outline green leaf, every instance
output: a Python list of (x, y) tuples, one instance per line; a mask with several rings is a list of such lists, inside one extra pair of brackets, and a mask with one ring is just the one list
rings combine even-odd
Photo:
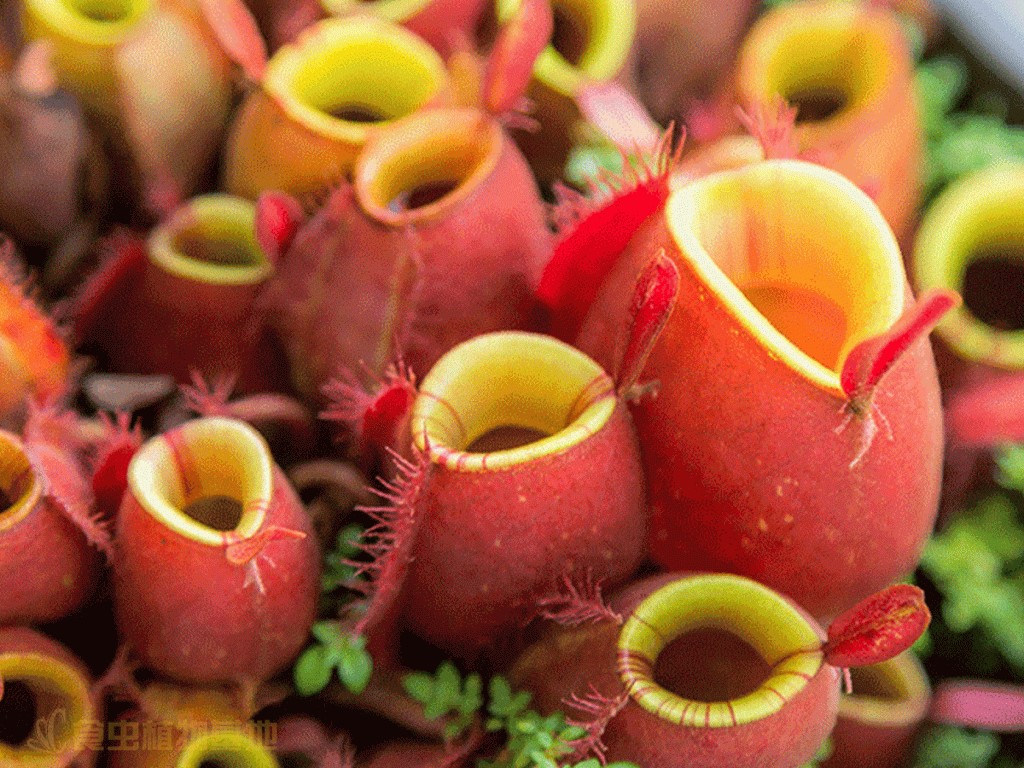
[(508, 707), (510, 716), (515, 716), (525, 711), (532, 700), (532, 696), (529, 692), (523, 691), (515, 694), (509, 702)]
[(449, 713), (452, 705), (453, 704), (438, 691), (430, 700), (425, 703), (424, 712), (424, 716), (430, 720), (435, 720)]
[(458, 670), (453, 663), (446, 661), (441, 664), (436, 673), (436, 695), (452, 705), (457, 702), (461, 691), (461, 676)]
[[(424, 716), (432, 720), (444, 717), (451, 717), (451, 721), (445, 724), (445, 734), (450, 739), (460, 736), (472, 723), (476, 715), (483, 706), (483, 683), (479, 674), (471, 674), (463, 680), (457, 667), (448, 660), (441, 664), (433, 675), (421, 672), (412, 673), (403, 678), (403, 687), (412, 698), (424, 705)], [(503, 723), (494, 724), (488, 723), (489, 729), (495, 731), (503, 729)]]
[(503, 677), (497, 676), (491, 679), (489, 686), (489, 697), (488, 712), (496, 717), (502, 717), (510, 713), (511, 709), (512, 693), (509, 683)]
[(920, 742), (914, 768), (987, 768), (1000, 747), (1000, 739), (993, 734), (981, 732), (973, 733), (957, 728), (942, 726), (928, 728)]
[(357, 578), (358, 571), (357, 567), (351, 564), (352, 560), (360, 555), (362, 551), (359, 546), (359, 542), (365, 531), (364, 527), (358, 524), (350, 524), (341, 530), (336, 539), (334, 549), (325, 554), (323, 574), (321, 578), (321, 592), (326, 595)]
[(314, 624), (311, 628), (311, 634), (321, 643), (328, 646), (337, 645), (344, 642), (344, 637), (337, 622), (333, 621), (322, 621)]
[(1002, 487), (1024, 493), (1024, 445), (1008, 445), (995, 452), (995, 458), (998, 470), (996, 478)]
[(1024, 674), (1024, 537), (1024, 524), (1017, 509), (1004, 494), (995, 494), (984, 499), (971, 510), (962, 513), (928, 543), (922, 558), (921, 569), (944, 596), (938, 614), (949, 631), (956, 634), (972, 633), (974, 649), (971, 659), (974, 673), (985, 673), (979, 640), (984, 640), (1020, 673)]
[(365, 637), (354, 637), (343, 653), (337, 668), (339, 678), (349, 691), (358, 695), (366, 689), (372, 674), (373, 664), (371, 656), (365, 649)]
[(479, 674), (474, 673), (467, 678), (464, 684), (460, 702), (458, 708), (460, 713), (464, 715), (475, 713), (481, 709), (483, 705), (483, 698), (482, 694), (483, 690), (482, 680)]
[(317, 694), (325, 688), (329, 682), (333, 667), (325, 661), (325, 650), (323, 646), (316, 645), (307, 649), (299, 658), (294, 667), (293, 674), (297, 692), (303, 696), (309, 696)]
[(434, 682), (432, 676), (426, 673), (418, 672), (408, 674), (403, 678), (402, 683), (404, 690), (415, 700), (421, 703), (425, 704), (433, 698), (434, 694)]

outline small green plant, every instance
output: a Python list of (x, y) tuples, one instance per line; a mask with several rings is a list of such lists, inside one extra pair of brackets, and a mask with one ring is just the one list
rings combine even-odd
[(965, 111), (955, 111), (969, 89), (970, 79), (966, 65), (956, 57), (942, 56), (924, 61), (916, 70), (915, 81), (926, 140), (925, 197), (931, 200), (950, 183), (961, 177), (1003, 160), (1024, 160), (1024, 128), (1007, 125), (1005, 121), (1008, 107), (1004, 99), (994, 94), (983, 94), (975, 99)]
[(914, 768), (989, 768), (1000, 747), (1000, 740), (995, 734), (980, 732), (976, 733), (959, 728), (944, 726), (937, 726), (928, 729), (920, 741)]
[[(463, 677), (453, 663), (445, 661), (433, 675), (419, 671), (408, 675), (402, 680), (406, 693), (424, 706), (424, 715), (431, 720), (446, 716), (452, 719), (446, 726), (446, 736), (453, 738), (467, 731), (476, 719), (485, 713), (484, 730), (504, 736), (505, 744), (494, 758), (478, 760), (478, 768), (602, 768), (602, 762), (596, 757), (575, 761), (581, 743), (589, 735), (586, 729), (569, 723), (561, 711), (545, 716), (529, 708), (531, 696), (528, 692), (515, 692), (503, 677), (491, 678), (485, 707), (482, 680), (476, 673)], [(614, 762), (604, 768), (639, 768), (634, 763)]]
[(974, 633), (980, 641), (972, 654), (973, 673), (991, 672), (997, 661), (985, 658), (997, 654), (1020, 674), (1024, 673), (1024, 530), (1016, 507), (1006, 494), (997, 493), (982, 500), (973, 508), (951, 522), (944, 531), (934, 536), (927, 546), (921, 562), (921, 569), (943, 595), (940, 612), (944, 626), (955, 635)]
[(308, 696), (321, 692), (330, 682), (332, 675), (336, 672), (339, 680), (351, 693), (358, 694), (364, 692), (372, 673), (372, 659), (366, 648), (366, 637), (344, 633), (337, 622), (323, 621), (313, 625), (311, 632), (316, 641), (299, 658), (294, 667), (294, 679), (297, 690), (301, 695)]
[(323, 573), (321, 577), (321, 597), (319, 614), (324, 615), (337, 615), (343, 610), (351, 606), (365, 582), (356, 559), (364, 553), (359, 544), (365, 532), (364, 526), (353, 523), (343, 528), (337, 535), (334, 548), (325, 554), (323, 561)]
[[(1021, 509), (1024, 490), (1024, 445), (1007, 446), (995, 452), (997, 471), (995, 477), (1001, 487), (960, 512), (928, 543), (921, 562), (921, 572), (942, 596), (928, 643), (917, 652), (940, 657), (939, 663), (954, 664), (958, 675), (986, 677), (1024, 676), (1024, 516)], [(997, 735), (944, 726), (930, 729), (922, 740), (914, 768), (1019, 768), (1019, 759), (1010, 756)]]
[(599, 137), (592, 137), (588, 142), (576, 145), (569, 154), (564, 171), (565, 179), (579, 189), (587, 189), (592, 182), (598, 180), (604, 172), (617, 176), (621, 174), (624, 166), (623, 155), (615, 146)]
[(335, 548), (324, 556), (324, 568), (321, 580), (321, 591), (326, 594), (340, 588), (349, 586), (358, 575), (358, 566), (353, 563), (353, 559), (362, 553), (358, 543), (364, 532), (364, 527), (358, 524), (350, 524), (342, 529), (338, 534), (336, 539)]
[(581, 727), (569, 725), (561, 711), (545, 716), (528, 708), (532, 696), (525, 692), (513, 692), (507, 681), (499, 677), (491, 679), (489, 691), (487, 731), (503, 733), (507, 739), (505, 747), (495, 761), (480, 761), (479, 768), (557, 768), (562, 765), (559, 761), (574, 754), (577, 748), (571, 743), (586, 737), (586, 731)]
[(409, 674), (403, 680), (403, 687), (410, 697), (424, 705), (424, 715), (432, 720), (447, 716), (451, 718), (445, 727), (445, 738), (453, 739), (463, 734), (470, 726), (483, 705), (483, 691), (482, 680), (478, 674), (471, 674), (463, 680), (455, 665), (447, 661), (442, 663), (434, 675), (421, 672)]

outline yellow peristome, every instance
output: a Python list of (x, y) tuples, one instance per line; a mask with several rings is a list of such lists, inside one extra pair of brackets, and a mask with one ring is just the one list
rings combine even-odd
[(895, 13), (853, 2), (830, 0), (806, 0), (774, 8), (762, 15), (753, 26), (740, 49), (734, 77), (736, 98), (745, 107), (772, 105), (780, 96), (798, 108), (794, 133), (799, 149), (819, 153), (823, 163), (841, 172), (861, 187), (872, 187), (874, 199), (902, 242), (909, 242), (921, 197), (922, 135), (918, 105), (913, 86), (913, 62), (905, 34)]
[[(255, 206), (250, 200), (224, 194), (210, 194), (194, 198), (153, 231), (148, 242), (148, 256), (153, 263), (171, 274), (205, 284), (226, 285), (249, 285), (261, 283), (273, 274), (273, 267), (258, 244), (255, 233)], [(198, 258), (184, 246), (186, 239), (207, 253), (209, 258)]]
[(58, 659), (32, 652), (0, 652), (0, 679), (8, 683), (20, 681), (29, 687), (35, 699), (38, 726), (25, 744), (12, 745), (0, 740), (0, 765), (22, 768), (52, 768), (56, 755), (74, 755), (84, 751), (89, 733), (86, 725), (97, 721), (91, 694), (80, 673)]
[(859, 4), (851, 2), (823, 2), (803, 11), (799, 6), (779, 10), (765, 16), (754, 28), (744, 45), (745, 57), (741, 57), (741, 69), (737, 76), (745, 98), (768, 104), (778, 95), (791, 102), (800, 94), (825, 89), (841, 94), (844, 101), (838, 113), (826, 122), (800, 122), (800, 133), (812, 144), (817, 134), (835, 132), (839, 123), (857, 124), (861, 109), (879, 100), (890, 82), (894, 68), (887, 25), (868, 24), (865, 11)]
[[(930, 702), (930, 688), (927, 676), (920, 662), (911, 650), (885, 662), (853, 670), (853, 695), (845, 696), (840, 699), (839, 708), (840, 717), (888, 728), (910, 725), (920, 722), (925, 716)], [(863, 693), (861, 689), (865, 679), (874, 679), (881, 686), (889, 690), (891, 695), (881, 696)]]
[(329, 112), (345, 104), (367, 107), (382, 113), (386, 122), (413, 112), (428, 102), (445, 85), (443, 63), (430, 46), (404, 28), (367, 17), (324, 21), (293, 45), (282, 48), (268, 65), (263, 89), (279, 100), (290, 117), (329, 137), (355, 143), (365, 141), (370, 124), (335, 118)]
[(0, 505), (0, 532), (15, 525), (25, 519), (41, 498), (43, 491), (43, 485), (36, 473), (23, 444), (16, 436), (8, 432), (0, 430), (0, 492), (11, 503), (6, 508)]
[[(711, 574), (686, 577), (670, 583), (651, 594), (637, 607), (623, 626), (618, 641), (620, 677), (626, 689), (640, 706), (659, 717), (693, 728), (724, 728), (754, 722), (774, 714), (802, 690), (817, 673), (823, 662), (820, 637), (800, 612), (777, 593), (749, 579), (729, 574)], [(700, 702), (680, 697), (654, 682), (653, 664), (667, 645), (689, 631), (714, 628), (732, 633), (752, 647), (771, 667), (768, 677), (751, 693), (726, 702)]]
[[(962, 290), (967, 266), (988, 248), (1024, 250), (1024, 163), (1002, 163), (967, 176), (951, 184), (928, 209), (918, 231), (911, 267), (915, 288), (920, 292), (936, 286)], [(1024, 369), (1024, 330), (1002, 330), (988, 325), (972, 314), (968, 306), (962, 304), (949, 312), (937, 327), (937, 333), (960, 356), (966, 359), (1008, 369)]]
[(176, 768), (199, 768), (212, 763), (220, 768), (278, 768), (279, 764), (272, 752), (263, 745), (245, 733), (240, 724), (238, 731), (224, 730), (220, 732), (203, 733), (189, 742), (178, 758)]
[[(579, 351), (551, 337), (523, 332), (503, 332), (483, 335), (459, 345), (442, 357), (422, 382), (411, 417), (413, 439), (418, 449), (428, 451), (432, 461), (456, 472), (496, 471), (568, 450), (598, 432), (607, 423), (617, 404), (613, 382), (597, 363)], [(474, 453), (465, 451), (480, 435), (509, 424), (550, 435), (519, 447), (487, 453)]]
[[(377, 135), (356, 164), (354, 181), (356, 194), (363, 209), (378, 221), (404, 227), (436, 216), (473, 193), (493, 172), (501, 153), (505, 138), (501, 126), (487, 115), (473, 108), (429, 110), (399, 122)], [(454, 187), (435, 202), (414, 209), (394, 211), (390, 207), (393, 201), (423, 185), (449, 182)]]
[(128, 471), (128, 490), (142, 508), (168, 528), (190, 539), (209, 546), (219, 547), (225, 544), (225, 533), (205, 525), (184, 512), (188, 505), (205, 497), (225, 496), (237, 500), (244, 511), (233, 533), (243, 539), (254, 536), (263, 525), (272, 492), (273, 464), (269, 448), (260, 434), (244, 422), (220, 417), (208, 417), (189, 422), (144, 444), (131, 461)]
[(53, 45), (53, 60), (64, 86), (76, 94), (89, 109), (112, 120), (117, 118), (118, 104), (118, 80), (115, 66), (116, 48), (154, 8), (154, 0), (24, 0), (23, 22), (26, 39), (49, 39)]
[[(840, 174), (812, 163), (779, 160), (760, 163), (702, 178), (671, 193), (666, 209), (667, 224), (683, 255), (709, 290), (717, 294), (742, 326), (795, 371), (820, 387), (842, 396), (839, 377), (846, 355), (860, 342), (887, 331), (904, 312), (905, 278), (899, 248), (886, 221), (869, 197)], [(750, 298), (763, 293), (766, 286), (794, 295), (790, 305), (773, 310), (791, 326), (788, 336), (765, 317), (766, 305), (756, 306)], [(835, 344), (816, 359), (790, 337), (799, 334), (805, 347), (822, 334), (832, 334)], [(807, 308), (835, 310), (833, 328), (820, 313), (806, 312)]]
[[(372, 129), (423, 108), (426, 104), (445, 99), (448, 88), (447, 72), (440, 56), (422, 39), (398, 25), (371, 16), (324, 20), (275, 53), (268, 64), (262, 88), (250, 95), (235, 124), (226, 150), (225, 187), (232, 193), (254, 198), (264, 189), (277, 189), (297, 194), (319, 190), (336, 182), (350, 168)], [(361, 121), (335, 116), (348, 107), (379, 114), (381, 120)]]
[[(624, 65), (632, 45), (636, 29), (636, 0), (555, 0), (552, 4), (556, 14), (560, 9), (586, 22), (586, 43), (576, 65), (569, 62), (550, 44), (540, 54), (534, 66), (534, 75), (538, 81), (567, 97), (571, 97), (588, 81), (601, 81), (613, 79)], [(523, 0), (495, 0), (499, 20), (507, 20), (519, 7)]]

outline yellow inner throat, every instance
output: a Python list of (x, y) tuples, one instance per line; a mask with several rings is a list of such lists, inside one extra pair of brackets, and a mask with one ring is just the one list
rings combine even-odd
[(189, 742), (179, 757), (176, 768), (241, 768), (278, 768), (279, 762), (266, 747), (241, 732), (225, 731), (200, 736)]
[(152, 8), (153, 0), (26, 0), (26, 12), (31, 27), (38, 22), (47, 26), (60, 37), (97, 47), (109, 46), (120, 42)]
[(843, 696), (840, 702), (840, 712), (842, 716), (866, 722), (895, 726), (917, 722), (924, 717), (929, 703), (930, 691), (926, 674), (912, 652), (907, 652), (885, 662), (867, 667), (852, 670), (853, 696)]
[(808, 131), (828, 130), (831, 124), (843, 120), (877, 99), (887, 86), (892, 76), (892, 47), (887, 24), (865, 13), (854, 4), (818, 3), (809, 11), (794, 7), (774, 12), (754, 29), (744, 48), (740, 78), (748, 97), (766, 103), (779, 95), (798, 108), (797, 121)]
[(255, 205), (248, 200), (225, 194), (211, 194), (195, 198), (179, 210), (165, 223), (155, 229), (148, 242), (148, 254), (152, 262), (166, 271), (186, 279), (208, 284), (227, 285), (247, 285), (261, 283), (272, 275), (273, 267), (258, 244), (255, 232)]
[(684, 257), (705, 285), (721, 299), (740, 325), (776, 357), (821, 387), (840, 394), (839, 374), (847, 354), (860, 342), (888, 330), (903, 313), (905, 280), (900, 252), (891, 231), (873, 202), (849, 181), (833, 171), (800, 161), (769, 161), (709, 176), (674, 191), (667, 205), (668, 226)]
[(1024, 202), (1024, 164), (1004, 163), (971, 175), (951, 185), (931, 206), (920, 227), (912, 261), (915, 286), (920, 290), (936, 287), (946, 287), (963, 292), (964, 304), (950, 311), (937, 328), (939, 334), (963, 358), (1009, 369), (1024, 369), (1024, 314), (1019, 305), (1020, 278), (1024, 265), (1024, 219), (1019, 215)]
[(617, 402), (612, 381), (595, 362), (575, 349), (547, 336), (516, 332), (486, 334), (462, 344), (443, 356), (424, 380), (413, 407), (412, 428), (416, 447), (429, 451), (432, 461), (458, 472), (496, 471), (568, 450), (598, 432), (611, 417)]
[(263, 86), (293, 119), (317, 133), (341, 141), (362, 144), (373, 127), (415, 112), (438, 94), (446, 85), (447, 77), (443, 61), (427, 43), (402, 27), (373, 17), (354, 17), (323, 21), (294, 44), (283, 46), (270, 60)]
[(273, 466), (268, 446), (256, 431), (243, 422), (224, 418), (204, 418), (186, 424), (179, 428), (147, 442), (131, 461), (128, 473), (129, 489), (142, 508), (167, 527), (185, 537), (209, 546), (223, 547), (226, 533), (232, 532), (241, 538), (251, 537), (262, 527), (271, 498)]
[(411, 18), (427, 7), (434, 0), (321, 0), (321, 5), (327, 13), (338, 16), (343, 16), (348, 14), (370, 12), (381, 17), (397, 22), (404, 22)]
[[(589, 80), (608, 80), (614, 78), (622, 68), (628, 56), (636, 28), (636, 10), (634, 0), (553, 0), (552, 6), (555, 22), (552, 41), (541, 53), (534, 66), (534, 74), (537, 80), (565, 96), (572, 96)], [(496, 8), (499, 21), (504, 22), (517, 10), (522, 0), (496, 0)]]
[(355, 169), (356, 193), (365, 210), (379, 220), (404, 226), (411, 220), (430, 217), (469, 195), (491, 175), (501, 153), (503, 142), (503, 133), (496, 123), (475, 110), (432, 110), (410, 118), (377, 135), (367, 146)]

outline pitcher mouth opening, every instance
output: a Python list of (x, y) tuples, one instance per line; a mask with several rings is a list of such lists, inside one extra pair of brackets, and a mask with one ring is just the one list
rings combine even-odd
[(42, 484), (21, 441), (9, 433), (0, 431), (0, 531), (13, 526), (24, 519), (38, 503), (42, 493)]
[(154, 0), (26, 0), (32, 12), (66, 36), (87, 44), (101, 46), (112, 45), (120, 41), (151, 9)]
[(225, 194), (211, 194), (194, 198), (181, 208), (166, 222), (154, 230), (148, 241), (148, 252), (151, 260), (166, 271), (184, 278), (210, 284), (231, 285), (244, 285), (264, 282), (273, 272), (273, 267), (258, 244), (255, 232), (255, 207), (249, 200)]
[(224, 545), (227, 534), (232, 532), (243, 539), (255, 535), (263, 525), (272, 492), (272, 466), (269, 449), (261, 436), (245, 423), (231, 419), (211, 417), (195, 420), (151, 440), (142, 447), (130, 463), (128, 474), (129, 489), (143, 509), (167, 527), (185, 537), (206, 545), (219, 547)]
[[(622, 68), (629, 54), (636, 28), (636, 11), (633, 3), (622, 0), (552, 0), (554, 26), (550, 43), (540, 54), (535, 64), (534, 73), (538, 80), (565, 96), (573, 96), (584, 83), (590, 80), (604, 81), (614, 78)], [(496, 0), (498, 21), (507, 20), (523, 0)]]
[(1024, 369), (1024, 235), (1024, 223), (1019, 215), (1020, 206), (1024, 205), (1024, 164), (1003, 164), (969, 176), (950, 186), (933, 204), (921, 225), (912, 262), (915, 283), (918, 288), (945, 287), (959, 291), (963, 297), (963, 305), (952, 310), (936, 330), (957, 354), (966, 359), (1008, 369)]
[(397, 226), (433, 217), (470, 195), (489, 177), (496, 165), (503, 146), (503, 135), (500, 127), (475, 110), (446, 110), (425, 111), (393, 125), (373, 137), (363, 150), (355, 169), (355, 192), (364, 210), (379, 221)]
[(839, 376), (847, 354), (862, 341), (887, 331), (902, 315), (905, 298), (905, 280), (901, 255), (893, 234), (875, 204), (842, 175), (810, 163), (779, 160), (760, 163), (708, 176), (673, 192), (667, 204), (668, 226), (685, 259), (735, 316), (740, 324), (769, 349), (770, 353), (822, 388), (841, 394)]
[(440, 359), (424, 380), (413, 406), (412, 423), (413, 438), (418, 449), (428, 451), (432, 461), (457, 472), (496, 471), (566, 451), (599, 431), (610, 418), (617, 404), (612, 381), (597, 363), (579, 351), (549, 336), (518, 332), (486, 334), (459, 345)]
[(767, 103), (779, 96), (797, 108), (796, 123), (808, 131), (830, 130), (831, 126), (848, 121), (858, 112), (877, 101), (893, 77), (892, 33), (887, 19), (880, 23), (879, 16), (853, 5), (819, 3), (813, 9), (776, 11), (754, 28), (741, 56), (739, 80), (745, 97)]
[(264, 87), (297, 122), (324, 136), (353, 143), (362, 143), (372, 129), (417, 111), (440, 92), (446, 81), (444, 64), (439, 55), (422, 39), (394, 23), (372, 17), (352, 17), (322, 21), (291, 44), (278, 51), (268, 64)]
[[(634, 702), (657, 717), (684, 726), (698, 728), (728, 728), (757, 721), (777, 713), (809, 684), (823, 664), (820, 637), (799, 611), (778, 594), (747, 578), (726, 574), (709, 574), (682, 578), (655, 591), (639, 605), (621, 628), (618, 643), (618, 670), (621, 681)], [(757, 654), (753, 671), (743, 680), (716, 681), (713, 686), (689, 686), (689, 692), (739, 694), (730, 698), (691, 699), (659, 683), (656, 667), (664, 652), (675, 653), (673, 646), (678, 640), (685, 642), (708, 632), (728, 634), (738, 656)]]
[(84, 748), (86, 724), (92, 715), (89, 692), (77, 672), (56, 659), (32, 653), (19, 654), (0, 654), (0, 676), (4, 681), (4, 696), (0, 700), (0, 764), (47, 766), (56, 754), (75, 754)]

